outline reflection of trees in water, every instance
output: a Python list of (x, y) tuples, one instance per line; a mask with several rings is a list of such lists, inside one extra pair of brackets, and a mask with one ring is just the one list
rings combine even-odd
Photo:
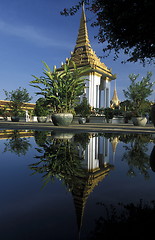
[[(53, 181), (55, 178), (63, 179), (63, 182), (72, 193), (76, 210), (77, 220), (79, 230), (82, 225), (82, 219), (86, 202), (89, 195), (97, 184), (101, 180), (110, 172), (110, 166), (106, 168), (101, 169), (96, 173), (89, 173), (88, 170), (83, 169), (82, 162), (83, 164), (83, 154), (79, 154), (79, 147), (80, 145), (84, 151), (89, 143), (90, 138), (94, 135), (80, 133), (73, 136), (73, 138), (62, 138), (55, 135), (51, 136), (47, 136), (43, 135), (44, 140), (39, 140), (38, 148), (36, 149), (38, 153), (35, 157), (36, 163), (29, 165), (33, 172), (33, 174), (38, 173), (42, 174), (45, 184), (52, 179)], [(120, 204), (116, 207), (111, 205), (111, 207), (104, 206), (104, 210), (107, 214), (100, 217), (96, 222), (96, 227), (89, 239), (94, 240), (100, 240), (104, 238), (109, 239), (115, 238), (120, 239), (127, 236), (131, 237), (135, 236), (139, 236), (139, 234), (144, 234), (145, 226), (151, 225), (155, 214), (155, 203), (145, 204), (141, 201), (136, 205), (132, 203), (127, 205)], [(148, 144), (151, 139), (151, 135), (139, 134), (134, 134), (110, 135), (106, 133), (106, 137), (112, 140), (117, 136), (121, 142), (126, 143), (123, 159), (127, 162), (131, 171), (130, 174), (136, 173), (137, 168), (146, 178), (148, 175), (149, 161), (149, 157), (147, 153), (148, 149)], [(95, 136), (105, 136), (100, 134), (95, 134)], [(37, 138), (39, 136), (37, 132)], [(149, 218), (149, 221), (146, 219)]]
[[(73, 138), (66, 139), (54, 138), (58, 136), (49, 136), (49, 132), (37, 131), (36, 130), (35, 135), (36, 142), (38, 146), (36, 149), (38, 154), (35, 156), (36, 162), (29, 165), (34, 174), (37, 173), (41, 173), (43, 177), (45, 184), (52, 179), (56, 178), (63, 179), (64, 183), (73, 195), (77, 213), (77, 219), (80, 227), (80, 222), (83, 215), (85, 205), (88, 195), (101, 179), (108, 174), (111, 168), (104, 168), (99, 179), (97, 177), (101, 171), (96, 174), (94, 173), (89, 174), (82, 166), (83, 158), (83, 154), (79, 155), (79, 144), (84, 151), (89, 143), (91, 135), (87, 133), (83, 134), (75, 134)], [(104, 211), (107, 214), (102, 216), (96, 221), (96, 227), (88, 239), (90, 240), (113, 239), (111, 238), (120, 239), (123, 237), (131, 237), (135, 236), (139, 237), (140, 235), (148, 237), (148, 233), (153, 237), (155, 210), (155, 202), (151, 202), (150, 204), (146, 204), (141, 201), (136, 205), (132, 203), (127, 205), (120, 204), (117, 206), (112, 206), (108, 207), (104, 205)], [(119, 137), (119, 140), (127, 144), (125, 148), (126, 151), (122, 159), (128, 162), (130, 175), (136, 173), (135, 169), (139, 169), (139, 171), (147, 177), (148, 175), (147, 171), (149, 167), (149, 157), (147, 153), (149, 143), (151, 139), (151, 135), (137, 134), (122, 134), (118, 136), (118, 134), (111, 134), (107, 133), (103, 135), (97, 133), (93, 136), (104, 136), (112, 140), (115, 136)], [(25, 138), (20, 138), (19, 132), (15, 131), (11, 139), (7, 140), (5, 151), (15, 152), (18, 156), (25, 154), (30, 146), (29, 139)], [(154, 160), (155, 153), (151, 155)]]
[[(148, 170), (150, 167), (149, 159), (149, 155), (147, 154), (149, 141), (154, 141), (153, 135), (149, 134), (129, 134), (107, 133), (97, 133), (92, 136), (92, 135), (88, 133), (74, 134), (74, 138), (70, 139), (57, 139), (59, 138), (54, 139), (55, 136), (51, 137), (47, 136), (47, 132), (37, 131), (36, 130), (35, 135), (36, 142), (41, 148), (36, 150), (43, 154), (35, 157), (40, 159), (40, 161), (31, 165), (31, 169), (42, 172), (46, 172), (47, 173), (43, 176), (52, 178), (59, 175), (60, 178), (64, 178), (64, 174), (71, 174), (73, 170), (76, 177), (76, 170), (80, 168), (81, 161), (78, 150), (78, 145), (82, 146), (82, 151), (84, 151), (89, 143), (90, 137), (104, 137), (109, 139), (111, 143), (117, 137), (120, 142), (124, 142), (126, 145), (124, 146), (125, 152), (123, 156), (122, 160), (126, 161), (129, 167), (128, 175), (135, 176), (137, 170), (142, 174), (143, 174), (146, 179), (149, 178)], [(83, 157), (83, 154), (80, 154), (81, 158)]]
[(89, 143), (90, 139), (93, 135), (88, 133), (72, 134), (72, 137), (68, 134), (57, 132), (59, 133), (51, 133), (51, 136), (47, 136), (45, 142), (39, 141), (40, 148), (36, 148), (38, 153), (35, 157), (37, 163), (30, 164), (29, 166), (32, 171), (33, 169), (33, 174), (40, 173), (42, 174), (44, 182), (44, 187), (50, 180), (54, 180), (56, 178), (61, 179), (68, 189), (72, 194), (75, 207), (77, 222), (79, 233), (82, 225), (82, 221), (84, 213), (85, 206), (89, 195), (98, 184), (98, 183), (104, 179), (112, 168), (110, 164), (105, 165), (101, 162), (99, 167), (93, 171), (84, 165), (84, 151), (86, 150)]
[(47, 137), (43, 144), (43, 142), (42, 141), (41, 147), (36, 149), (39, 155), (35, 155), (35, 159), (40, 160), (35, 163), (29, 165), (32, 170), (34, 171), (33, 174), (38, 173), (42, 173), (45, 184), (56, 177), (63, 180), (66, 186), (71, 190), (76, 183), (75, 181), (77, 176), (84, 176), (85, 172), (85, 170), (81, 168), (81, 163), (83, 159), (79, 157), (79, 153), (77, 148), (76, 145), (72, 139), (62, 139), (50, 137)]
[[(150, 142), (155, 142), (155, 139), (153, 135), (151, 134), (136, 134), (130, 133), (132, 134), (127, 133), (123, 134), (113, 133), (106, 133), (102, 134), (99, 134), (107, 138), (112, 142), (112, 140), (116, 137), (117, 137), (119, 141), (125, 143), (126, 145), (124, 146), (125, 152), (124, 152), (122, 160), (126, 161), (129, 167), (128, 174), (130, 176), (136, 176), (136, 171), (138, 170), (143, 176), (144, 174), (145, 179), (149, 179), (149, 175), (148, 171), (150, 167), (150, 162), (153, 167), (153, 155), (151, 158), (151, 162), (150, 161), (150, 157), (147, 152), (148, 152), (148, 146)], [(155, 157), (155, 152), (154, 155)]]
[(14, 130), (13, 134), (11, 135), (11, 139), (7, 139), (6, 141), (8, 142), (4, 143), (5, 145), (4, 152), (8, 152), (9, 151), (18, 155), (19, 156), (25, 155), (28, 150), (31, 146), (31, 144), (29, 142), (29, 138), (22, 137), (19, 130)]
[(125, 152), (122, 159), (126, 161), (127, 162), (129, 167), (128, 174), (128, 175), (132, 176), (136, 176), (136, 169), (140, 170), (141, 175), (142, 173), (147, 180), (149, 177), (148, 170), (150, 167), (149, 160), (149, 156), (147, 153), (148, 149), (148, 145), (150, 141), (150, 135), (140, 134), (135, 136), (135, 134), (134, 134), (130, 136), (132, 137), (131, 138), (127, 137), (127, 142), (129, 142), (130, 143), (126, 146), (124, 146), (125, 150)]
[[(108, 206), (102, 203), (98, 203), (103, 206), (103, 210), (100, 217), (95, 221), (95, 228), (88, 238), (88, 240), (118, 239), (123, 239), (126, 237), (130, 238), (137, 237), (143, 239), (148, 239), (148, 237), (152, 237), (154, 233), (155, 206), (155, 201), (144, 203), (141, 199), (138, 204), (133, 203), (127, 204), (120, 204), (120, 203), (116, 206), (112, 205)], [(121, 134), (118, 139), (128, 145), (124, 146), (126, 152), (124, 153), (123, 158), (129, 166), (128, 174), (131, 176), (136, 175), (136, 170), (138, 169), (142, 175), (143, 174), (145, 178), (149, 178), (148, 169), (151, 167), (153, 171), (155, 168), (155, 147), (154, 147), (150, 156), (147, 154), (148, 150), (148, 144), (155, 141), (154, 137), (150, 134)], [(111, 140), (115, 135), (107, 133), (104, 135)]]
[(111, 205), (109, 207), (103, 204), (104, 203), (98, 203), (103, 206), (102, 212), (105, 212), (102, 214), (104, 215), (99, 217), (96, 221), (95, 228), (87, 239), (90, 240), (116, 239), (123, 239), (127, 237), (129, 238), (138, 237), (138, 239), (148, 239), (148, 237), (153, 237), (154, 235), (154, 230), (155, 208), (155, 201), (151, 201), (150, 203), (144, 203), (141, 199), (138, 204), (132, 204), (134, 203), (126, 204), (120, 204), (120, 202), (117, 206)]
[(42, 146), (46, 140), (48, 133), (47, 131), (34, 131), (34, 135), (35, 141), (38, 146)]

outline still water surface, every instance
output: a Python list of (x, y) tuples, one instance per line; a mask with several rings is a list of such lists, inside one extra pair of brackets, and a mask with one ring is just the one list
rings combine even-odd
[(0, 131), (0, 148), (1, 152), (0, 165), (0, 239), (9, 240), (15, 239), (30, 240), (45, 240), (50, 239), (57, 240), (66, 239), (70, 240), (79, 239), (102, 239), (100, 238), (95, 238), (95, 231), (101, 216), (103, 217), (107, 216), (107, 208), (117, 206), (117, 211), (120, 207), (119, 203), (125, 204), (132, 203), (136, 204), (142, 202), (149, 203), (155, 199), (155, 152), (154, 148), (155, 140), (155, 135), (146, 134), (133, 134), (89, 133), (81, 133), (77, 134), (67, 133), (36, 131), (7, 131)]

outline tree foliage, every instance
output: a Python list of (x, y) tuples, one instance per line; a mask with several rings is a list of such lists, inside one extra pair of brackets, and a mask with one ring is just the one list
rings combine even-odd
[(46, 98), (39, 98), (36, 102), (36, 104), (34, 110), (34, 114), (37, 116), (47, 116), (49, 113), (49, 111), (46, 100), (44, 99)]
[(22, 109), (21, 109), (23, 105), (23, 103), (29, 102), (32, 98), (33, 97), (30, 97), (28, 92), (26, 88), (23, 88), (19, 87), (18, 89), (14, 90), (13, 90), (9, 92), (5, 90), (4, 91), (6, 96), (6, 100), (10, 101), (8, 103), (9, 108), (10, 108), (13, 115), (14, 116), (18, 116), (22, 111)]
[(148, 71), (146, 77), (143, 77), (141, 81), (137, 81), (139, 74), (138, 75), (132, 74), (129, 75), (130, 82), (131, 82), (127, 90), (123, 90), (125, 96), (130, 102), (130, 109), (138, 116), (145, 113), (147, 110), (148, 112), (149, 102), (148, 97), (150, 96), (153, 91), (153, 89), (152, 88), (154, 83), (151, 82), (151, 79), (152, 73)]
[(87, 98), (85, 97), (84, 97), (82, 102), (75, 107), (75, 111), (77, 115), (78, 114), (83, 117), (86, 117), (90, 115), (91, 113), (91, 107), (89, 103), (88, 102)]
[(10, 92), (9, 92), (5, 90), (4, 91), (6, 96), (6, 100), (8, 100), (14, 102), (14, 101), (22, 103), (28, 102), (32, 99), (29, 95), (29, 93), (28, 93), (26, 88), (23, 88), (19, 87), (18, 89), (14, 90), (13, 90)]
[(78, 4), (68, 9), (65, 8), (61, 14), (66, 15), (74, 15), (81, 6), (83, 1), (87, 6), (89, 10), (95, 14), (95, 20), (91, 25), (99, 28), (98, 33), (96, 37), (100, 43), (104, 43), (103, 51), (109, 54), (113, 49), (115, 53), (115, 59), (119, 56), (121, 49), (128, 57), (127, 61), (134, 62), (139, 61), (144, 64), (148, 62), (148, 63), (155, 62), (155, 30), (154, 17), (155, 1), (151, 0), (100, 0), (86, 0), (84, 1), (81, 0)]
[(107, 121), (108, 123), (110, 118), (111, 119), (112, 119), (114, 115), (114, 112), (112, 108), (107, 107), (107, 108), (104, 109), (104, 114)]

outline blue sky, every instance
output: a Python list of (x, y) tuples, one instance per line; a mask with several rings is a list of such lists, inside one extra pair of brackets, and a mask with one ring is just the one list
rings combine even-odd
[[(43, 66), (41, 61), (45, 61), (52, 69), (54, 65), (60, 68), (61, 62), (65, 62), (65, 58), (70, 57), (70, 52), (73, 51), (75, 45), (79, 27), (81, 14), (80, 10), (75, 16), (69, 17), (61, 16), (60, 12), (63, 8), (71, 6), (78, 2), (75, 0), (66, 0), (68, 1), (60, 0), (55, 1), (49, 0), (6, 0), (0, 2), (0, 42), (1, 40), (0, 49), (0, 76), (1, 84), (0, 99), (5, 99), (5, 95), (3, 89), (10, 91), (17, 89), (19, 86), (26, 88), (33, 98), (31, 102), (35, 102), (38, 97), (35, 94), (36, 89), (31, 87), (28, 83), (33, 79), (32, 75), (41, 76)], [(117, 74), (117, 90), (120, 100), (124, 100), (123, 89), (126, 89), (129, 84), (129, 80), (128, 75), (132, 73), (140, 74), (140, 78), (146, 75), (147, 71), (152, 71), (153, 75), (152, 80), (153, 82), (155, 78), (155, 71), (153, 65), (148, 65), (144, 68), (140, 63), (136, 63), (121, 64), (122, 57), (116, 61), (113, 61), (113, 56), (108, 56), (110, 57), (101, 60), (110, 68), (112, 68), (112, 72)], [(97, 54), (99, 56), (103, 55), (102, 49), (102, 45), (98, 43), (94, 36), (97, 32), (97, 29), (92, 28), (89, 22), (87, 23), (90, 42), (92, 47)], [(111, 98), (113, 94), (114, 81), (111, 82)], [(91, 18), (90, 13), (86, 12), (87, 18)], [(151, 100), (155, 99), (154, 93)]]

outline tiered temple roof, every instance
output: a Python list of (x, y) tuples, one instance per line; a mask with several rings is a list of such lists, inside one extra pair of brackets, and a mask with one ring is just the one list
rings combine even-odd
[(72, 191), (73, 198), (76, 211), (76, 213), (78, 229), (80, 231), (82, 224), (85, 207), (88, 197), (90, 194), (99, 183), (100, 182), (106, 177), (113, 168), (113, 166), (109, 164), (105, 167), (101, 167), (98, 171), (94, 172), (86, 172), (85, 174), (86, 176), (81, 178), (77, 176), (77, 183), (76, 188), (73, 188)]
[(110, 69), (108, 69), (104, 63), (102, 63), (93, 50), (90, 44), (90, 42), (88, 36), (88, 32), (86, 22), (86, 17), (84, 8), (84, 4), (82, 10), (82, 15), (81, 17), (79, 30), (77, 39), (76, 44), (74, 50), (71, 54), (71, 57), (68, 59), (66, 59), (66, 62), (70, 61), (70, 65), (72, 60), (73, 61), (74, 61), (78, 67), (88, 66), (91, 67), (92, 71), (97, 72), (104, 76), (109, 78), (109, 80), (112, 80), (116, 78), (116, 76), (112, 74)]

